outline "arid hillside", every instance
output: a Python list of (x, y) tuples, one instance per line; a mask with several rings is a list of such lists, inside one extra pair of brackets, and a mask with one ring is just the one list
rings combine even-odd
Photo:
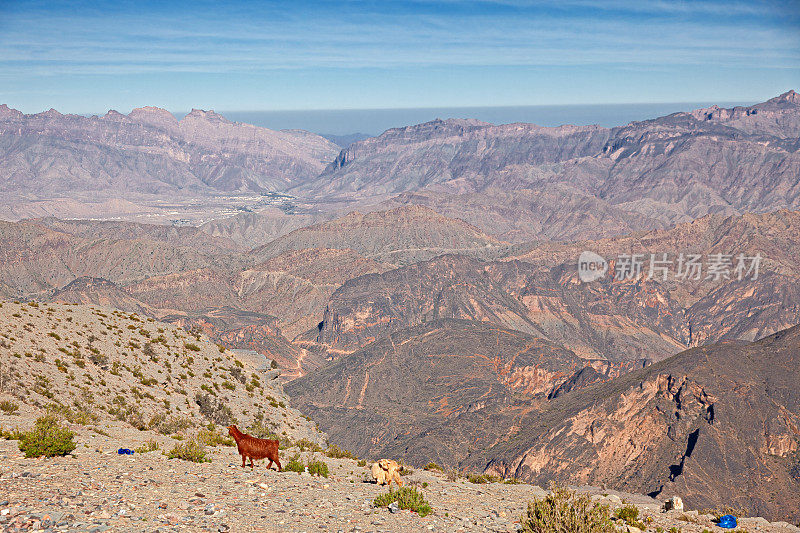
[(5, 300), (0, 305), (0, 389), (25, 404), (54, 412), (85, 425), (98, 424), (104, 420), (119, 420), (141, 430), (149, 429), (167, 434), (210, 423), (223, 427), (232, 423), (258, 428), (296, 440), (304, 437), (320, 442), (323, 438), (312, 423), (287, 405), (288, 399), (276, 380), (278, 372), (270, 369), (270, 361), (239, 356), (201, 335), (144, 316), (96, 306), (30, 302), (21, 303)]

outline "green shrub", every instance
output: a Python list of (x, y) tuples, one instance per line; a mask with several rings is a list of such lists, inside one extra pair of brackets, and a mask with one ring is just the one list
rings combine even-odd
[(187, 349), (191, 351), (197, 352), (202, 351), (200, 347), (193, 343), (185, 343), (184, 346)]
[(386, 507), (393, 502), (397, 502), (400, 509), (408, 509), (418, 513), (422, 518), (432, 512), (430, 505), (424, 498), (421, 492), (412, 487), (402, 487), (397, 490), (382, 494), (376, 497), (373, 503), (374, 507)]
[(444, 472), (444, 469), (436, 463), (434, 462), (429, 462), (426, 466), (425, 464), (424, 470), (429, 471), (433, 471)]
[(0, 438), (7, 440), (20, 440), (23, 434), (19, 429), (6, 430), (0, 426)]
[(345, 458), (350, 459), (357, 460), (356, 456), (348, 450), (339, 448), (337, 445), (333, 444), (328, 447), (324, 452), (327, 457), (334, 458)]
[(199, 430), (197, 438), (201, 443), (207, 446), (215, 447), (219, 445), (230, 446), (235, 446), (235, 441), (230, 437), (217, 432), (216, 428), (213, 424), (209, 424), (209, 427)]
[(46, 415), (37, 419), (33, 430), (19, 434), (19, 448), (28, 458), (45, 456), (50, 457), (67, 455), (77, 447), (74, 441), (74, 433), (67, 428), (60, 426), (57, 416), (51, 415)]
[(304, 438), (299, 440), (294, 444), (302, 451), (323, 452), (322, 448), (317, 444), (307, 439)]
[(473, 475), (469, 475), (467, 479), (470, 483), (477, 484), (485, 484), (490, 482), (487, 479), (485, 475), (481, 475), (471, 474)]
[(72, 423), (83, 425), (93, 424), (99, 422), (99, 416), (95, 413), (86, 405), (82, 405), (76, 401), (74, 408), (61, 404), (53, 403), (46, 406), (46, 409), (49, 414), (60, 416)]
[(322, 461), (318, 460), (313, 460), (308, 463), (307, 467), (310, 474), (319, 476), (327, 478), (329, 475), (329, 469), (326, 463)]
[(0, 411), (7, 415), (11, 415), (16, 413), (19, 408), (18, 404), (12, 401), (8, 400), (3, 400), (5, 401), (0, 402)]
[(521, 518), (521, 531), (528, 533), (559, 533), (563, 532), (586, 533), (612, 533), (616, 530), (609, 516), (608, 507), (593, 503), (588, 495), (577, 496), (574, 492), (562, 487), (553, 487), (552, 492), (542, 499), (538, 498), (528, 504), (528, 510)]
[(638, 520), (639, 514), (639, 509), (633, 505), (627, 505), (616, 510), (615, 515), (617, 518), (623, 521), (627, 524), (643, 530), (646, 529), (646, 525)]
[(291, 457), (287, 463), (284, 467), (284, 470), (292, 472), (302, 473), (305, 469), (304, 465), (300, 459), (296, 454), (295, 456)]
[(206, 453), (204, 445), (195, 438), (192, 438), (185, 442), (179, 442), (166, 456), (171, 459), (177, 458), (183, 460), (199, 463), (210, 462), (210, 459), (206, 459)]
[(148, 429), (156, 431), (161, 434), (166, 435), (174, 434), (192, 427), (192, 423), (188, 418), (177, 416), (172, 416), (168, 417), (163, 413), (158, 413), (153, 415), (147, 425)]
[(158, 450), (160, 447), (159, 443), (153, 439), (151, 439), (133, 450), (137, 453), (146, 453)]

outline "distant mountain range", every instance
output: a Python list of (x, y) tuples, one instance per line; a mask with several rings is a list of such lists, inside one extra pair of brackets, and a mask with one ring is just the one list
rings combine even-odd
[(542, 127), (529, 124), (494, 125), (475, 120), (449, 119), (389, 130), (379, 136), (356, 141), (344, 149), (318, 135), (296, 130), (275, 131), (230, 121), (213, 112), (194, 110), (179, 121), (165, 110), (140, 107), (126, 116), (112, 111), (101, 117), (64, 116), (54, 110), (30, 116), (0, 105), (0, 215), (10, 220), (52, 211), (63, 217), (86, 215), (140, 217), (149, 211), (169, 212), (164, 200), (191, 197), (197, 211), (224, 204), (219, 195), (289, 192), (309, 212), (345, 213), (357, 207), (361, 211), (410, 204), (424, 204), (447, 216), (460, 218), (500, 240), (519, 242), (541, 239), (599, 238), (667, 226), (713, 213), (730, 214), (800, 208), (800, 96), (792, 90), (761, 104), (725, 109), (714, 106), (617, 127), (581, 126)]
[(800, 97), (793, 90), (763, 103), (748, 107), (700, 109), (609, 129), (595, 126), (545, 128), (529, 124), (493, 125), (473, 120), (441, 120), (387, 131), (379, 137), (357, 142), (341, 152), (319, 177), (293, 186), (291, 193), (320, 201), (336, 198), (359, 202), (375, 202), (403, 194), (390, 202), (424, 203), (447, 215), (455, 215), (500, 238), (517, 240), (593, 238), (623, 233), (630, 230), (656, 228), (714, 213), (734, 214), (800, 207), (800, 143)]

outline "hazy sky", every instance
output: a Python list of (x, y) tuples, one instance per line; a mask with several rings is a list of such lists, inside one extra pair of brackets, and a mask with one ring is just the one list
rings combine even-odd
[(54, 107), (63, 112), (94, 113), (112, 108), (124, 112), (141, 105), (155, 105), (175, 111), (191, 109), (256, 110), (486, 106), (704, 101), (761, 101), (791, 88), (800, 89), (800, 0), (774, 2), (629, 0), (535, 2), (523, 0), (473, 1), (234, 2), (194, 0), (190, 2), (149, 1), (79, 2), (0, 0), (0, 101), (26, 112), (36, 112)]

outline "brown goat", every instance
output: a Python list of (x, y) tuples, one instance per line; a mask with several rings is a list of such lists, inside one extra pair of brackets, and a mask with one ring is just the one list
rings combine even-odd
[(234, 425), (228, 427), (229, 434), (235, 441), (237, 445), (238, 451), (242, 458), (242, 467), (246, 467), (246, 459), (249, 458), (251, 469), (253, 469), (253, 460), (270, 459), (266, 469), (270, 469), (274, 461), (276, 463), (279, 472), (283, 470), (279, 458), (279, 440), (262, 439), (243, 433)]

